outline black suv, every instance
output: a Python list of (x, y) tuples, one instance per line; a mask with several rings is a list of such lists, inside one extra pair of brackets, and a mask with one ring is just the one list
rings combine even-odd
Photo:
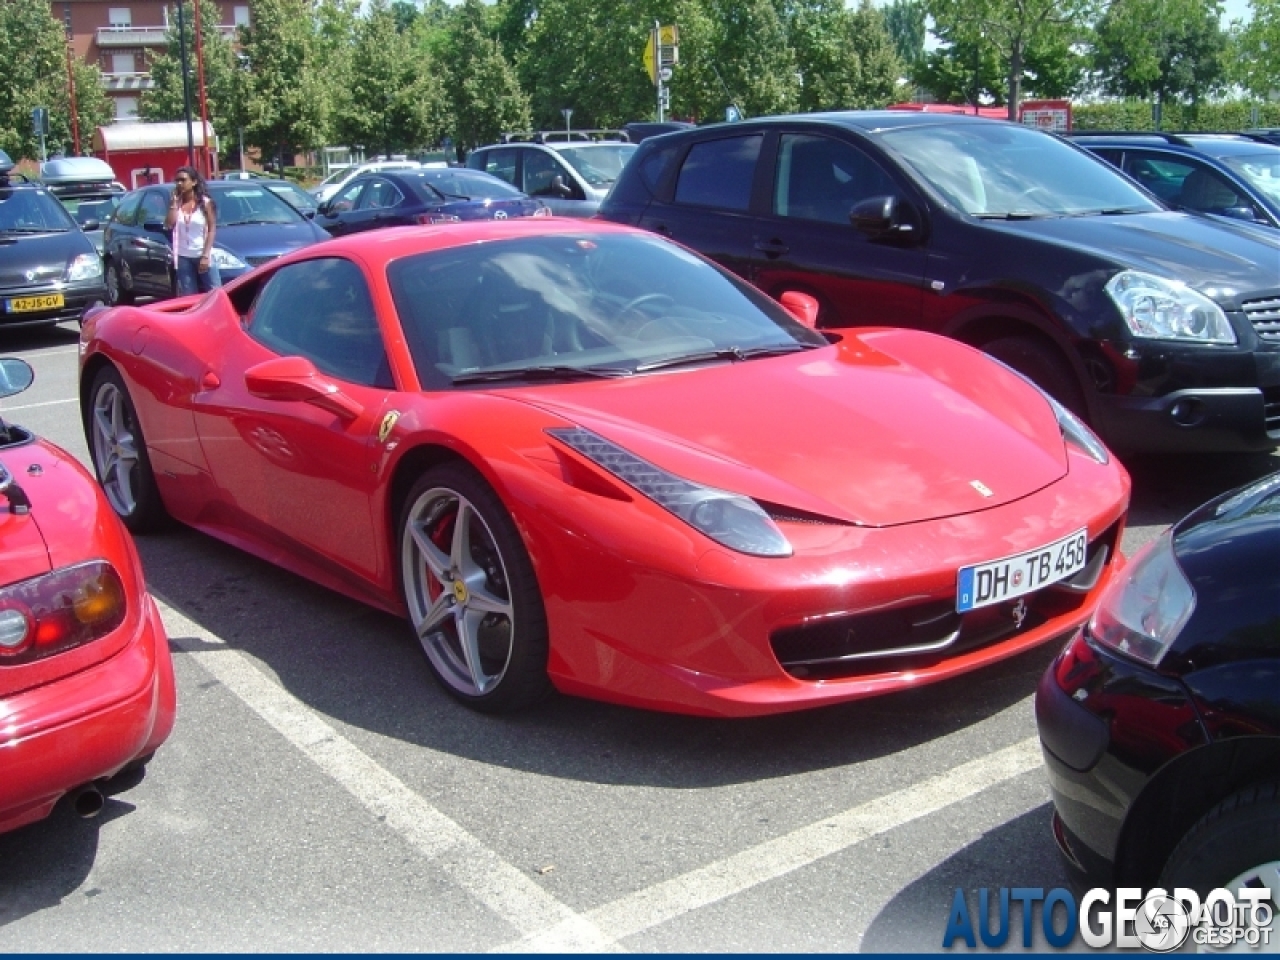
[(0, 150), (0, 327), (7, 328), (54, 324), (66, 320), (80, 320), (85, 310), (106, 300), (102, 261), (93, 243), (59, 201), (42, 184), (28, 181), (24, 176), (13, 172), (14, 163)]
[(1172, 207), (1280, 228), (1280, 147), (1245, 135), (1225, 134), (1116, 133), (1086, 132), (1069, 134), (1073, 142), (1088, 149), (1124, 171)]
[(1170, 210), (1104, 161), (1057, 137), (1025, 126), (966, 116), (886, 111), (780, 116), (674, 133), (642, 143), (597, 215), (656, 231), (711, 257), (776, 298), (788, 290), (818, 298), (820, 327), (885, 324), (917, 327), (958, 338), (1009, 364), (1088, 419), (1112, 446), (1127, 450), (1266, 450), (1280, 444), (1280, 233)]

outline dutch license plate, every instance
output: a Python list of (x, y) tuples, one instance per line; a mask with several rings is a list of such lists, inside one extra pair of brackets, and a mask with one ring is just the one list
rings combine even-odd
[(1087, 529), (1081, 530), (1040, 548), (1002, 559), (961, 568), (958, 575), (957, 612), (964, 612), (1021, 596), (1068, 577), (1083, 569), (1086, 563)]
[(60, 293), (44, 295), (5, 299), (6, 310), (11, 313), (32, 312), (60, 308), (64, 306), (64, 296)]

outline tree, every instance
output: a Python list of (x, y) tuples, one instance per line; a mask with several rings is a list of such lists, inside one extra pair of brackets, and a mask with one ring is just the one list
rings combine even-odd
[(927, 16), (924, 0), (894, 0), (882, 8), (886, 26), (899, 58), (909, 70), (924, 60), (926, 54), (925, 43), (927, 32), (926, 22)]
[(1100, 72), (1103, 90), (1119, 96), (1149, 98), (1158, 104), (1184, 97), (1195, 103), (1220, 86), (1225, 78), (1226, 38), (1220, 26), (1221, 7), (1218, 0), (1116, 0), (1097, 25), (1094, 51), (1095, 65)]
[(347, 144), (369, 148), (380, 147), (387, 156), (417, 148), (436, 139), (440, 130), (441, 98), (437, 75), (429, 63), (424, 63), (411, 34), (400, 30), (396, 13), (386, 0), (373, 0), (366, 15), (357, 26), (355, 45), (351, 55), (350, 96), (336, 120), (335, 129), (338, 138)]
[[(994, 46), (966, 38), (955, 39), (943, 34), (944, 45), (928, 53), (912, 72), (912, 80), (940, 102), (966, 102), (976, 106), (985, 103), (1007, 105), (1009, 93), (1006, 60)], [(1088, 69), (1088, 60), (1071, 41), (1073, 30), (1048, 31), (1024, 52), (1020, 95), (1050, 98), (1068, 97), (1082, 85)]]
[(1234, 33), (1236, 55), (1230, 61), (1233, 65), (1232, 78), (1251, 93), (1263, 98), (1275, 96), (1280, 89), (1280, 0), (1251, 0), (1252, 17), (1244, 27), (1237, 24)]
[[(67, 80), (66, 42), (63, 24), (52, 17), (47, 0), (5, 0), (0, 6), (0, 147), (15, 158), (39, 157), (39, 139), (33, 131), (32, 109), (43, 106), (49, 111), (50, 133), (46, 140), (47, 147), (62, 144), (68, 153), (72, 148), (70, 92)], [(95, 126), (110, 122), (112, 109), (103, 91), (99, 69), (73, 59), (73, 75), (76, 86), (77, 116), (82, 148), (86, 151)]]
[(320, 48), (310, 0), (254, 0), (251, 25), (242, 29), (242, 53), (245, 57), (246, 135), (248, 142), (261, 148), (264, 156), (277, 155), (283, 165), (300, 151), (322, 145), (327, 131), (330, 107), (324, 73), (327, 68), (317, 55)]
[(935, 32), (948, 36), (955, 45), (971, 45), (981, 51), (990, 48), (998, 54), (1004, 66), (1005, 86), (1004, 96), (1010, 120), (1016, 120), (1022, 95), (1022, 86), (1029, 50), (1042, 43), (1057, 41), (1070, 45), (1072, 32), (1095, 19), (1097, 0), (926, 0), (929, 12), (935, 22)]
[(795, 110), (799, 103), (800, 84), (794, 52), (788, 42), (785, 27), (772, 0), (707, 0), (708, 13), (717, 28), (714, 59), (728, 94), (747, 116), (783, 113)]
[(798, 106), (801, 111), (863, 108), (886, 105), (892, 100), (901, 69), (882, 15), (866, 1), (855, 10), (847, 9), (842, 0), (805, 0), (794, 5), (789, 28), (789, 39), (794, 52), (800, 79)]
[(452, 134), (459, 159), (471, 148), (496, 141), (505, 131), (527, 129), (530, 123), (529, 103), (520, 86), (515, 70), (503, 57), (498, 43), (487, 31), (487, 12), (481, 0), (464, 0), (451, 19), (441, 61), (446, 117), (445, 126)]
[[(200, 8), (202, 54), (209, 120), (215, 131), (221, 134), (225, 143), (234, 144), (233, 134), (243, 123), (243, 104), (237, 75), (237, 58), (231, 41), (219, 30), (221, 14), (213, 0), (198, 0)], [(153, 87), (141, 94), (139, 102), (139, 118), (151, 121), (180, 121), (186, 118), (184, 103), (181, 68), (181, 49), (176, 16), (170, 20), (166, 49), (151, 60), (150, 71)], [(193, 121), (199, 123), (200, 111), (195, 36), (194, 4), (183, 3), (183, 13)]]

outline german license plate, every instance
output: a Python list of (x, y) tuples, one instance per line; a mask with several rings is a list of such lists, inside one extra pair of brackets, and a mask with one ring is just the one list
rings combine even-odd
[(64, 307), (64, 296), (60, 293), (7, 299), (4, 302), (7, 311), (13, 313), (42, 311)]
[(994, 604), (1030, 593), (1047, 585), (1068, 578), (1086, 566), (1087, 530), (1081, 529), (1070, 535), (1040, 548), (990, 562), (964, 567), (959, 570), (957, 596), (957, 612), (963, 612)]

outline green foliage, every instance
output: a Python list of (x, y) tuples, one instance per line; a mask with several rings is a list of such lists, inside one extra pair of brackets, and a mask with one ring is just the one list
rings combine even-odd
[(1268, 97), (1280, 89), (1280, 0), (1251, 0), (1252, 18), (1244, 27), (1237, 25), (1233, 31), (1234, 55), (1231, 59), (1230, 78), (1257, 96)]
[(881, 9), (887, 28), (900, 60), (910, 69), (922, 61), (925, 57), (926, 23), (927, 14), (924, 0), (894, 0)]
[(793, 111), (799, 106), (800, 84), (795, 52), (788, 43), (786, 28), (772, 0), (706, 0), (708, 11), (716, 30), (714, 57), (719, 73), (733, 100), (747, 116), (775, 114)]
[(1220, 26), (1221, 3), (1217, 0), (1116, 0), (1097, 23), (1094, 52), (1095, 67), (1101, 73), (1103, 90), (1116, 96), (1154, 99), (1162, 103), (1183, 98), (1196, 102), (1221, 87), (1226, 77), (1225, 63), (1226, 37)]
[(515, 70), (503, 57), (498, 42), (489, 34), (488, 13), (481, 0), (464, 0), (448, 23), (441, 59), (444, 116), (443, 131), (451, 134), (459, 157), (473, 147), (496, 141), (503, 132), (529, 128), (529, 101), (520, 87)]
[[(1235, 100), (1216, 103), (1202, 103), (1195, 106), (1173, 102), (1167, 103), (1162, 107), (1161, 129), (1171, 131), (1223, 131), (1247, 129), (1253, 125), (1253, 110), (1258, 110), (1257, 126), (1280, 127), (1280, 102), (1261, 103)], [(1155, 129), (1151, 101), (1131, 100), (1076, 105), (1073, 109), (1073, 123), (1077, 130), (1129, 130), (1138, 131)]]
[(794, 5), (789, 34), (801, 80), (798, 102), (800, 111), (866, 108), (884, 106), (892, 101), (902, 68), (882, 14), (866, 0), (856, 9), (847, 9), (841, 0), (809, 0)]
[[(42, 106), (49, 110), (50, 130), (45, 146), (51, 151), (60, 145), (69, 154), (72, 150), (70, 95), (67, 74), (65, 35), (63, 25), (52, 17), (47, 0), (5, 0), (0, 5), (0, 147), (15, 159), (39, 157), (39, 139), (33, 132), (31, 114), (33, 107)], [(111, 107), (102, 90), (99, 70), (94, 66), (72, 62), (76, 88), (77, 114), (82, 151), (88, 152), (94, 128), (111, 120)]]

